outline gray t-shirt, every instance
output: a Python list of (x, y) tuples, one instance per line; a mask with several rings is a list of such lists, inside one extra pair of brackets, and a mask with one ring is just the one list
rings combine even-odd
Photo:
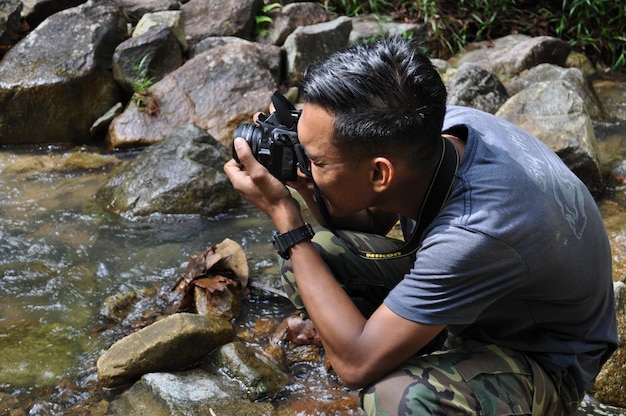
[[(610, 248), (602, 218), (595, 202), (585, 186), (548, 147), (518, 127), (492, 115), (468, 108), (449, 106), (443, 130), (464, 125), (468, 132), (465, 152), (458, 170), (450, 197), (441, 211), (425, 232), (413, 268), (386, 298), (385, 304), (398, 315), (413, 321), (428, 324), (446, 324), (451, 334), (501, 345), (528, 353), (552, 371), (573, 370), (580, 388), (586, 389), (591, 386), (602, 364), (617, 346)], [(403, 218), (404, 233), (411, 233), (414, 222)]]

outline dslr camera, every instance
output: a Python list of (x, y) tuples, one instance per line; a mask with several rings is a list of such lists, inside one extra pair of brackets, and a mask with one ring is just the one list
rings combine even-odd
[[(304, 152), (298, 140), (296, 128), (301, 111), (296, 110), (294, 106), (283, 96), (276, 91), (270, 98), (276, 111), (268, 116), (260, 113), (255, 124), (247, 123), (240, 123), (235, 130), (233, 138), (240, 137), (244, 138), (249, 145), (256, 160), (266, 167), (271, 174), (282, 182), (293, 181), (297, 179), (297, 167), (301, 166), (302, 170), (305, 165)], [(239, 162), (236, 152), (233, 145), (233, 158)]]

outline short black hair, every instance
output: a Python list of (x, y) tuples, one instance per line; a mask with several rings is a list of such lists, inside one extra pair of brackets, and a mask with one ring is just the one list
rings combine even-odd
[(445, 86), (429, 58), (421, 53), (417, 42), (399, 37), (390, 37), (371, 42), (362, 42), (335, 53), (309, 66), (305, 72), (301, 86), (302, 101), (325, 108), (334, 118), (334, 145), (349, 147), (351, 152), (367, 155), (373, 152), (392, 153), (406, 155), (413, 161), (426, 161), (438, 157), (441, 148), (440, 141), (447, 95)]

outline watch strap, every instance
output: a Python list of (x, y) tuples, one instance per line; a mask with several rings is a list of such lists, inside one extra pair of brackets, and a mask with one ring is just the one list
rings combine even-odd
[(285, 259), (290, 259), (289, 251), (293, 246), (303, 241), (311, 239), (315, 233), (312, 227), (309, 223), (304, 223), (306, 224), (281, 234), (279, 234), (275, 229), (272, 233), (272, 242), (274, 247), (280, 256)]

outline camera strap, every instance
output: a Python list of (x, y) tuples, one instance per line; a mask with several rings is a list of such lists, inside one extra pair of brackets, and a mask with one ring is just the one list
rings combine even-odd
[(459, 155), (454, 145), (447, 139), (442, 136), (442, 153), (436, 170), (421, 207), (414, 230), (408, 240), (399, 248), (390, 252), (376, 253), (360, 250), (351, 242), (341, 236), (334, 227), (329, 213), (318, 186), (314, 182), (309, 169), (298, 154), (299, 165), (306, 167), (302, 171), (313, 181), (315, 197), (318, 208), (326, 223), (326, 227), (345, 243), (354, 253), (367, 260), (381, 260), (411, 255), (417, 251), (421, 244), (421, 236), (428, 225), (432, 222), (447, 200), (451, 191), (453, 181), (459, 166)]

